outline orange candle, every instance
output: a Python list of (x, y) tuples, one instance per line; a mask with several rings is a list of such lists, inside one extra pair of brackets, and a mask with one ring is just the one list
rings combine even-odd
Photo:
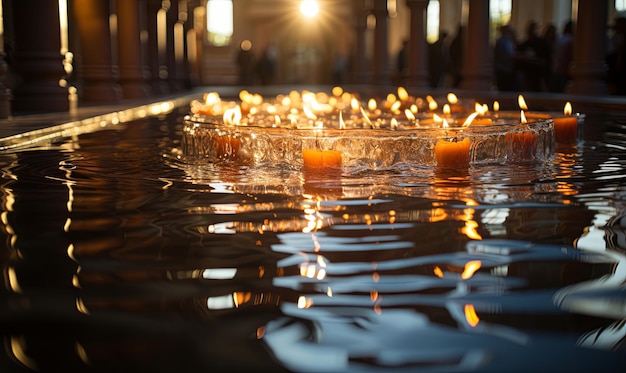
[(214, 135), (214, 139), (216, 142), (216, 154), (218, 158), (222, 159), (235, 158), (239, 150), (240, 142), (239, 138), (228, 135)]
[(435, 146), (435, 155), (438, 167), (450, 167), (469, 166), (470, 156), (470, 142), (469, 137), (459, 141), (455, 138), (451, 139), (439, 139)]
[(575, 142), (577, 138), (578, 128), (578, 117), (575, 115), (571, 115), (572, 109), (571, 105), (568, 101), (564, 108), (564, 116), (556, 116), (553, 118), (554, 128), (555, 142), (562, 144), (570, 144)]
[(524, 131), (522, 132), (515, 132), (507, 133), (506, 137), (509, 140), (512, 152), (511, 154), (514, 160), (527, 160), (532, 159), (536, 146), (537, 134), (529, 131)]
[(303, 149), (303, 156), (304, 166), (308, 168), (318, 169), (325, 168), (329, 168), (340, 169), (342, 166), (342, 162), (341, 151), (333, 150)]

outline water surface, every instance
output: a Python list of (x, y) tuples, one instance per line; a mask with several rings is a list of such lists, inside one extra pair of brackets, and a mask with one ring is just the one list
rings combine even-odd
[(338, 174), (313, 174), (274, 165), (254, 167), (186, 162), (179, 151), (184, 107), (166, 115), (106, 127), (101, 130), (5, 150), (0, 156), (2, 186), (0, 262), (3, 276), (0, 335), (5, 347), (0, 354), (1, 372), (56, 371), (112, 372), (266, 371), (478, 371), (622, 371), (626, 360), (626, 234), (626, 120), (605, 115), (587, 115), (584, 136), (576, 145), (558, 148), (554, 160), (546, 164), (472, 166), (467, 172), (443, 173), (431, 168), (405, 166), (383, 171), (361, 171)]

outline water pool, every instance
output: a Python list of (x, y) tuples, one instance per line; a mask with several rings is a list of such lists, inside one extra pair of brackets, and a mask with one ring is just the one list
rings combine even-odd
[(0, 260), (3, 277), (0, 335), (5, 347), (0, 354), (2, 372), (52, 371), (111, 372), (264, 371), (494, 371), (621, 371), (626, 363), (626, 137), (626, 121), (606, 114), (587, 114), (584, 136), (575, 146), (558, 149), (553, 162), (538, 165), (474, 166), (460, 174), (441, 174), (431, 168), (401, 167), (383, 171), (336, 174), (308, 174), (271, 165), (255, 167), (189, 163), (180, 158), (180, 140), (186, 106), (164, 114), (8, 147), (0, 154), (2, 207)]

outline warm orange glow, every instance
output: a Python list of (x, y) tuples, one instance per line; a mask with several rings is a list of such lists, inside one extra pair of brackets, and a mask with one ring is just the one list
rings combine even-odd
[(434, 269), (434, 275), (440, 278), (443, 278), (444, 274), (442, 270), (439, 266), (435, 266)]
[(397, 129), (398, 125), (398, 122), (396, 118), (392, 118), (390, 122), (390, 128), (393, 129)]
[(345, 130), (346, 126), (345, 122), (343, 118), (343, 111), (340, 111), (339, 114), (339, 128), (343, 130), (344, 128)]
[(397, 90), (398, 96), (398, 97), (401, 101), (405, 101), (408, 99), (409, 95), (406, 89), (405, 88), (400, 86)]
[[(417, 118), (415, 116), (409, 109), (405, 109), (405, 116), (406, 116), (408, 120), (413, 121)], [(393, 119), (395, 119), (394, 117)]]
[(379, 292), (376, 290), (371, 290), (370, 293), (370, 298), (372, 302), (374, 302), (378, 299), (379, 295)]
[(465, 127), (467, 127), (471, 125), (471, 124), (479, 113), (477, 112), (473, 112), (475, 113), (470, 114), (466, 119), (462, 126)]
[(368, 109), (372, 112), (374, 112), (377, 108), (377, 103), (375, 99), (371, 98), (368, 101)]
[(527, 119), (523, 110), (521, 110), (520, 115), (520, 119), (521, 123), (527, 123)]
[(240, 305), (249, 301), (250, 301), (251, 297), (251, 293), (249, 292), (236, 292), (233, 294), (233, 298), (235, 306), (235, 307), (239, 307)]
[(493, 110), (494, 112), (498, 112), (500, 109), (500, 105), (498, 101), (494, 101), (493, 106)]
[(370, 119), (367, 114), (363, 108), (360, 108), (361, 113), (366, 123), (367, 124), (368, 124), (370, 128), (373, 128), (373, 125)]
[(473, 305), (472, 304), (468, 304), (464, 306), (464, 312), (466, 320), (471, 327), (473, 327), (477, 326), (480, 321), (480, 320)]
[(341, 151), (333, 150), (305, 149), (303, 151), (303, 161), (305, 167), (314, 168), (341, 168), (342, 164), (342, 160)]
[(450, 105), (446, 103), (446, 104), (443, 105), (442, 111), (444, 115), (449, 115), (451, 112)]
[(448, 93), (447, 98), (448, 102), (453, 105), (458, 103), (458, 99), (456, 95), (453, 93)]
[(461, 278), (465, 280), (471, 278), (474, 274), (475, 272), (481, 268), (481, 261), (479, 260), (475, 260), (473, 261), (469, 261), (465, 266), (463, 271), (461, 275)]
[(466, 235), (469, 238), (475, 240), (482, 240), (482, 236), (476, 231), (477, 226), (478, 228), (478, 224), (476, 221), (472, 220), (468, 220), (465, 222), (465, 226), (461, 229), (462, 233)]
[(438, 108), (438, 104), (437, 103), (432, 96), (428, 95), (426, 97), (426, 101), (427, 99), (429, 109), (432, 111), (436, 110)]

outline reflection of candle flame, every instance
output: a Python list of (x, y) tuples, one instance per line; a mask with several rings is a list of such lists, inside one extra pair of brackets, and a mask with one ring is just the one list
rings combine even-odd
[(461, 278), (465, 280), (471, 278), (477, 270), (481, 268), (481, 261), (479, 260), (472, 260), (474, 261), (469, 261), (465, 266), (463, 271), (461, 275)]
[(466, 319), (468, 323), (471, 327), (475, 327), (478, 324), (480, 320), (473, 305), (472, 304), (468, 304), (464, 306), (464, 312)]
[(457, 96), (453, 93), (448, 93), (447, 98), (448, 102), (451, 104), (455, 104), (459, 101), (458, 100)]
[(570, 102), (567, 102), (564, 107), (564, 114), (567, 115), (571, 115), (572, 111), (572, 106)]
[(361, 113), (364, 118), (365, 122), (372, 128), (373, 128), (373, 125), (370, 119), (366, 113), (363, 108), (360, 108)]
[(342, 111), (340, 111), (339, 114), (339, 128), (343, 130), (344, 128), (345, 130), (346, 126), (345, 122), (343, 118)]
[(479, 112), (475, 112), (471, 114), (466, 118), (466, 119), (462, 126), (465, 127), (466, 127), (470, 126), (472, 122), (476, 117), (478, 114), (479, 116)]
[(439, 266), (435, 266), (433, 271), (436, 276), (440, 278), (443, 278), (444, 275), (443, 272)]
[(518, 97), (518, 104), (520, 108), (520, 109), (525, 110), (529, 109), (528, 108), (525, 101), (524, 97), (520, 94)]

